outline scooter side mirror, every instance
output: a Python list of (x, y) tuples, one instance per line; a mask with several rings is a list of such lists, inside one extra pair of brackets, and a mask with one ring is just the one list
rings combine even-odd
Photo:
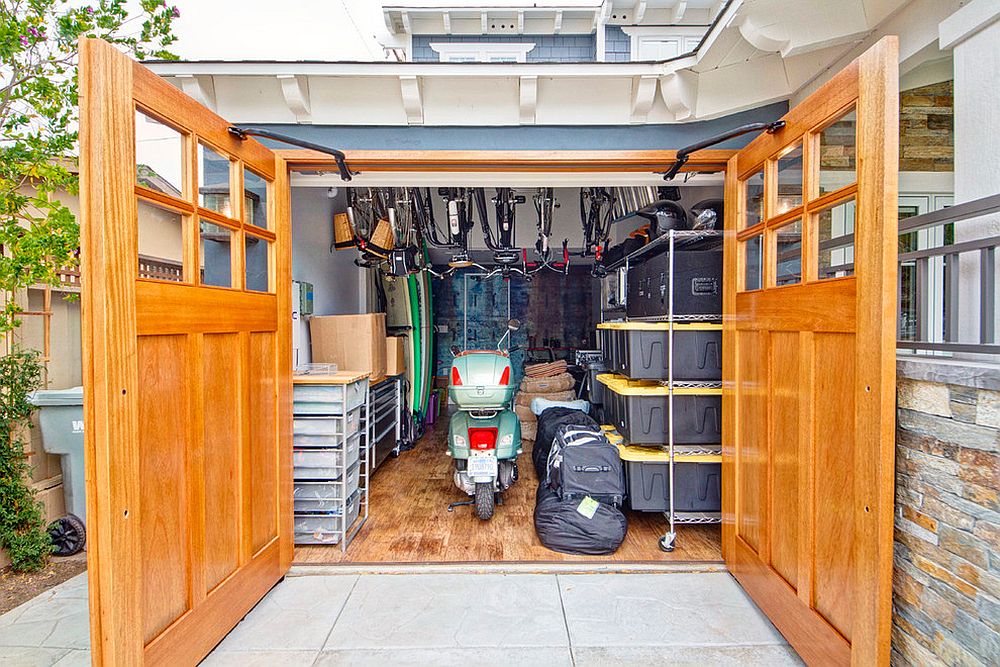
[(519, 320), (515, 318), (508, 320), (507, 326), (508, 330), (512, 332), (519, 330), (521, 324)]
[(457, 356), (461, 353), (461, 349), (456, 345), (452, 345), (450, 349), (453, 355), (453, 356)]

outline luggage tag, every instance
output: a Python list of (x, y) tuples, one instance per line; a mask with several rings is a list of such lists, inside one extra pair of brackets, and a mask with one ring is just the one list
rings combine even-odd
[(576, 509), (577, 512), (589, 519), (593, 519), (599, 507), (599, 502), (586, 495)]

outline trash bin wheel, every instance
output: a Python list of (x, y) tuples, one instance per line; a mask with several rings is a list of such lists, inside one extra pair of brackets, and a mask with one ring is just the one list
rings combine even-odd
[(79, 553), (83, 548), (86, 542), (86, 532), (84, 523), (80, 518), (72, 514), (67, 515), (52, 522), (47, 529), (53, 545), (53, 554), (57, 556), (69, 556)]

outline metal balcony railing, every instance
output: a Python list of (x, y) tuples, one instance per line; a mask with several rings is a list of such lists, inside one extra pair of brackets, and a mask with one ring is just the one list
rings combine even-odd
[(1000, 347), (996, 341), (997, 248), (1000, 244), (1000, 237), (986, 232), (972, 233), (971, 221), (1000, 212), (1000, 194), (901, 220), (899, 224), (898, 321), (897, 348), (927, 354), (965, 353), (999, 355)]

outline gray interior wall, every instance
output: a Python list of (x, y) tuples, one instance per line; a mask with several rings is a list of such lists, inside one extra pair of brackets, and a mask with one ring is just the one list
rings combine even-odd
[(351, 250), (331, 252), (333, 237), (333, 213), (346, 211), (346, 196), (342, 188), (338, 189), (337, 196), (331, 199), (326, 188), (309, 188), (301, 187), (292, 189), (291, 209), (292, 217), (292, 280), (311, 282), (314, 286), (314, 311), (316, 315), (347, 314), (362, 312), (364, 307), (359, 298), (364, 272), (352, 263), (358, 254)]

